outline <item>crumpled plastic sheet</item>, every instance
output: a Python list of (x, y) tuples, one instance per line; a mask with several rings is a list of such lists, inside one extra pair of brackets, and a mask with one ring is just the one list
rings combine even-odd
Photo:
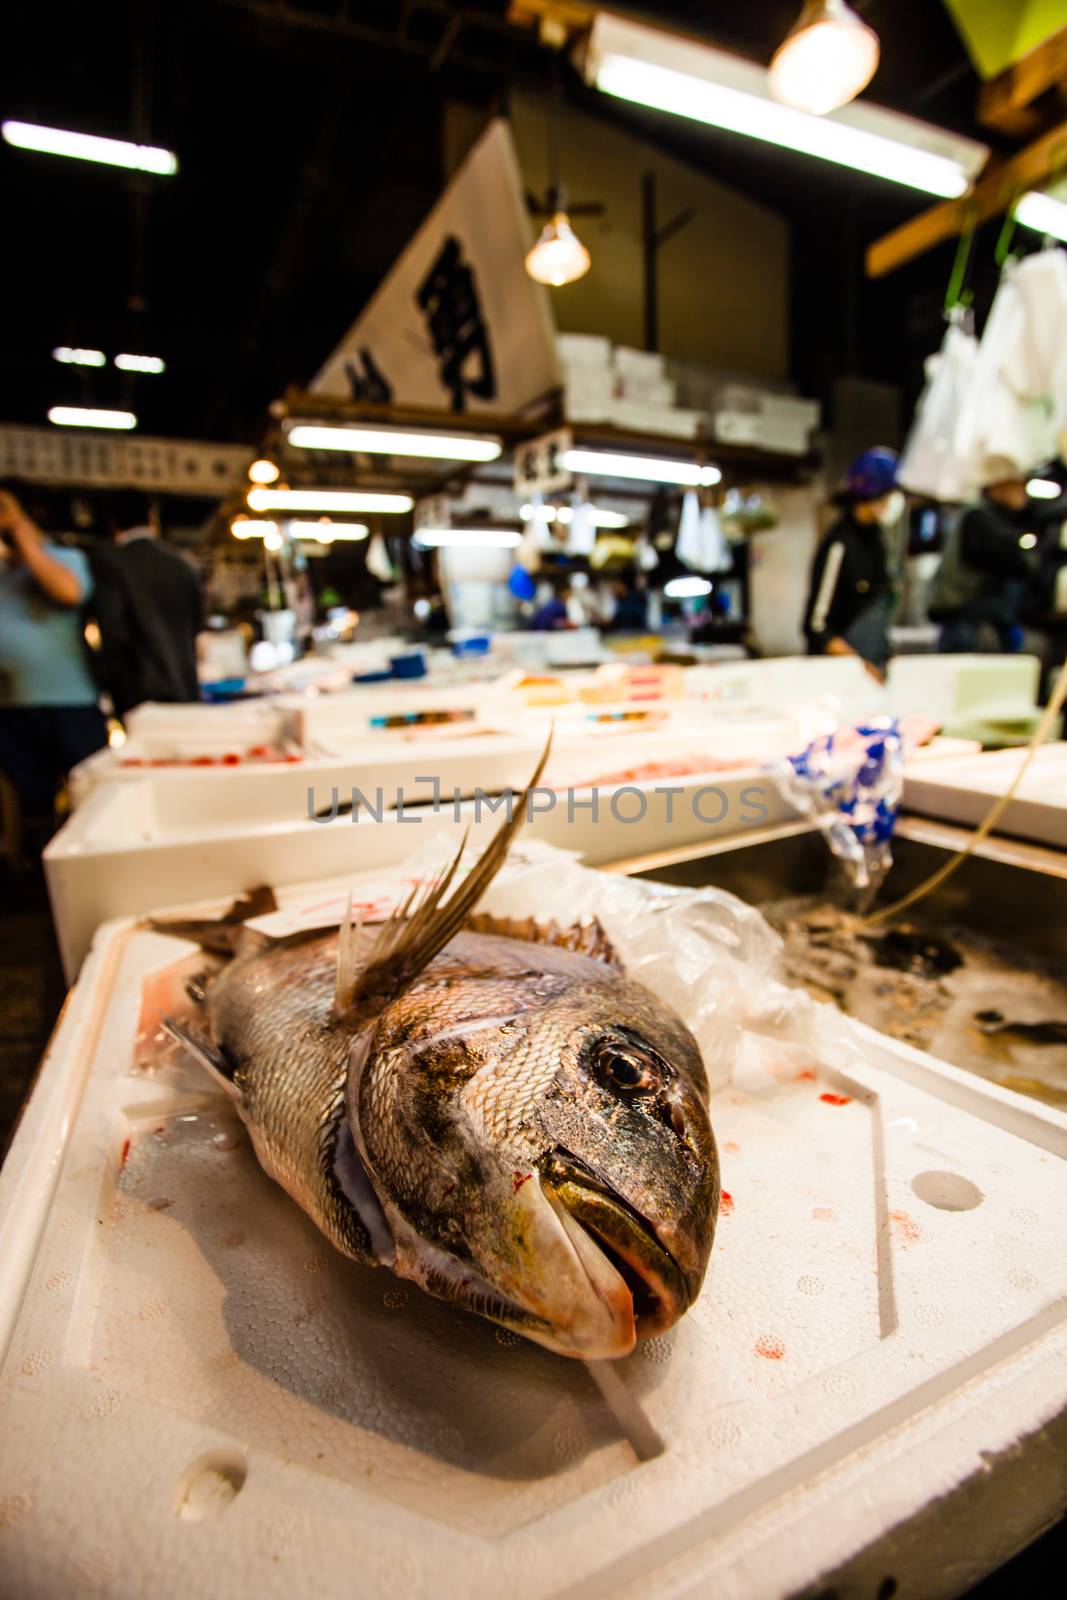
[(812, 741), (799, 755), (790, 756), (776, 774), (783, 791), (792, 804), (821, 829), (833, 854), (842, 862), (853, 886), (859, 890), (878, 886), (892, 863), (891, 842), (903, 791), (904, 740), (899, 723), (894, 718), (880, 718), (859, 726), (842, 728)]
[[(748, 1035), (767, 1035), (804, 1043), (810, 1034), (813, 1005), (806, 993), (786, 987), (777, 978), (783, 943), (759, 911), (729, 893), (713, 887), (692, 889), (639, 880), (582, 866), (574, 854), (534, 841), (520, 840), (477, 909), (503, 917), (554, 921), (564, 928), (597, 919), (618, 953), (628, 975), (645, 985), (682, 1018), (699, 1044), (712, 1091), (730, 1082)], [(403, 865), (407, 876), (433, 876), (443, 868), (448, 855), (439, 842), (430, 841)], [(474, 865), (476, 854), (470, 850), (460, 871)]]

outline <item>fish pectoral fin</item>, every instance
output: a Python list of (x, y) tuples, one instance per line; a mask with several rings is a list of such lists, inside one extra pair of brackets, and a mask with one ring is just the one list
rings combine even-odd
[(249, 938), (266, 937), (256, 935), (244, 926), (249, 919), (267, 914), (278, 908), (273, 890), (266, 886), (258, 886), (236, 900), (226, 913), (217, 918), (192, 919), (147, 917), (141, 923), (154, 931), (190, 940), (200, 945), (204, 950), (227, 956), (233, 956)]
[(240, 1090), (234, 1081), (232, 1065), (223, 1052), (211, 1042), (195, 1034), (183, 1024), (171, 1018), (163, 1018), (162, 1027), (173, 1039), (184, 1047), (210, 1074), (232, 1099), (241, 1100)]
[(593, 918), (585, 922), (563, 926), (553, 920), (542, 922), (533, 917), (518, 919), (496, 917), (487, 913), (477, 913), (468, 918), (466, 926), (471, 932), (559, 948), (589, 957), (622, 971), (622, 962), (599, 921)]
[(376, 941), (368, 962), (355, 978), (346, 994), (337, 989), (336, 1011), (339, 1016), (352, 1014), (364, 1005), (388, 1003), (406, 990), (463, 926), (504, 863), (509, 850), (526, 817), (528, 798), (544, 771), (553, 741), (551, 732), (528, 785), (472, 869), (450, 895), (467, 843), (466, 833), (449, 867), (438, 879), (416, 885), (405, 901), (398, 905)]

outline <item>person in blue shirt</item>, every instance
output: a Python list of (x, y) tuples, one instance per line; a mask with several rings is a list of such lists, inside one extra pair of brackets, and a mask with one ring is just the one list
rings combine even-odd
[(71, 768), (106, 743), (107, 733), (84, 643), (82, 609), (93, 587), (87, 558), (79, 551), (54, 544), (41, 531), (10, 487), (0, 487), (0, 769), (15, 787), (29, 820), (51, 820), (56, 792)]

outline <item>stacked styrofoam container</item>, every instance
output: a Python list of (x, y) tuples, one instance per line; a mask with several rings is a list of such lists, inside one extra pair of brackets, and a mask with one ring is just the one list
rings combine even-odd
[(820, 422), (820, 408), (817, 402), (741, 384), (728, 384), (719, 389), (714, 420), (714, 436), (723, 443), (755, 447), (787, 454), (805, 455), (809, 449), (811, 434)]
[(569, 422), (609, 422), (619, 427), (684, 438), (695, 438), (699, 428), (701, 413), (676, 407), (676, 386), (668, 374), (665, 356), (623, 346), (613, 347), (609, 340), (584, 334), (558, 334), (557, 347), (564, 376), (565, 412)]

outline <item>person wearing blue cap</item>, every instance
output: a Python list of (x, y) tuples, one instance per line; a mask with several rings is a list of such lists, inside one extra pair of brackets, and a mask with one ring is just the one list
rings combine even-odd
[(882, 446), (864, 451), (849, 467), (842, 490), (834, 497), (842, 513), (822, 538), (815, 553), (803, 627), (811, 654), (852, 655), (860, 657), (872, 676), (882, 682), (889, 655), (889, 624), (894, 605), (882, 528), (894, 524), (903, 509), (903, 496), (897, 486), (898, 454)]

